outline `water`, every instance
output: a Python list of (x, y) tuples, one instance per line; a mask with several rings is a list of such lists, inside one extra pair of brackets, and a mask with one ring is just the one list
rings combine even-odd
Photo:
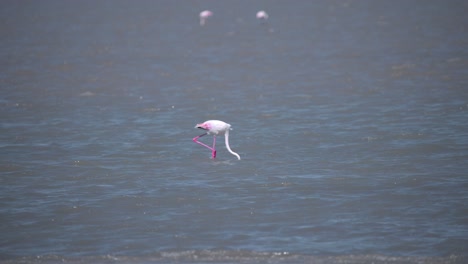
[[(465, 1), (248, 1), (189, 1), (44, 1), (2, 1), (0, 11), (1, 57), (0, 210), (0, 259), (6, 263), (17, 261), (53, 263), (63, 261), (146, 263), (182, 262), (323, 263), (382, 263), (399, 262), (463, 263), (468, 253), (468, 126), (468, 64)], [(220, 137), (217, 160), (210, 160), (210, 151), (190, 141), (201, 132), (193, 126), (208, 119), (219, 119), (232, 124), (231, 148), (242, 156), (240, 161), (226, 150)], [(215, 14), (203, 28), (198, 23), (198, 12), (210, 8)], [(271, 15), (266, 24), (255, 20), (255, 13), (263, 8)], [(210, 145), (211, 138), (205, 137), (200, 140)]]

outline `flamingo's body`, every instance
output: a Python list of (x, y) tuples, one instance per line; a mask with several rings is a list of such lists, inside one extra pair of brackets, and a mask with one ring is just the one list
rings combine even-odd
[(209, 17), (213, 16), (213, 12), (209, 10), (205, 10), (201, 12), (200, 12), (199, 16), (200, 20), (200, 25), (203, 26), (204, 26), (206, 22)]
[[(215, 150), (216, 136), (219, 134), (225, 134), (225, 141), (226, 147), (229, 152), (235, 156), (240, 160), (240, 156), (235, 152), (232, 151), (229, 145), (229, 130), (231, 129), (231, 125), (222, 121), (218, 120), (209, 120), (195, 126), (195, 128), (199, 128), (208, 131), (203, 134), (192, 139), (194, 142), (203, 146), (211, 150), (212, 152), (212, 159), (216, 158), (216, 148)], [(203, 143), (198, 141), (198, 137), (199, 138), (206, 135), (213, 135), (213, 146), (211, 147)]]
[(257, 19), (266, 21), (267, 20), (269, 16), (268, 13), (264, 12), (266, 11), (260, 10), (262, 11), (258, 11), (256, 15), (256, 17)]

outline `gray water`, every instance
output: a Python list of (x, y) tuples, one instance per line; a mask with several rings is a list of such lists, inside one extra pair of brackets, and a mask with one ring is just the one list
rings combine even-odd
[[(427, 258), (426, 261), (453, 261), (468, 254), (468, 39), (467, 1), (371, 1), (122, 1), (43, 1), (1, 1), (0, 6), (1, 109), (0, 158), (0, 259), (6, 261), (52, 256), (43, 261), (79, 258), (93, 262), (117, 260), (105, 256), (115, 256), (129, 263), (159, 261), (193, 261), (204, 255), (203, 261), (246, 261), (264, 263), (279, 255), (300, 262), (329, 257), (338, 262), (345, 256), (363, 256), (356, 263), (390, 261), (382, 256)], [(225, 149), (222, 137), (217, 138), (217, 158), (212, 161), (210, 151), (192, 142), (192, 138), (203, 133), (193, 126), (211, 118), (231, 123), (230, 147), (243, 158), (239, 161)], [(198, 13), (207, 8), (215, 13), (202, 28), (198, 21)], [(257, 21), (254, 14), (264, 8), (270, 15), (268, 22)], [(211, 145), (211, 136), (200, 140)]]

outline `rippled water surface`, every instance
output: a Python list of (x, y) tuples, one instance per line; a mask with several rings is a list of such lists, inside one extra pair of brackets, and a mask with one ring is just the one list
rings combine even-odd
[[(430, 257), (466, 256), (468, 249), (468, 66), (466, 1), (180, 1), (2, 1), (0, 5), (0, 57), (3, 65), (0, 74), (0, 220), (0, 260), (42, 256), (87, 257), (124, 256), (130, 264), (134, 257), (154, 256), (144, 261), (172, 261), (175, 253), (188, 263), (201, 254), (205, 261), (271, 261), (272, 256), (294, 255), (297, 262), (310, 261), (298, 256), (363, 256)], [(240, 161), (225, 149), (222, 137), (217, 138), (217, 159), (210, 159), (210, 151), (192, 142), (192, 138), (203, 133), (193, 126), (211, 118), (231, 123), (230, 147), (241, 155)], [(198, 24), (198, 13), (207, 8), (215, 13), (203, 27)], [(270, 15), (268, 21), (257, 21), (254, 14), (264, 8)], [(210, 136), (200, 140), (211, 145)], [(362, 262), (380, 261), (371, 257)]]

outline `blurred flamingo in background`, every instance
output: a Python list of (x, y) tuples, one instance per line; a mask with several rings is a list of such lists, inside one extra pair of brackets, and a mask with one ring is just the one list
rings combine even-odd
[(269, 16), (265, 11), (261, 10), (262, 11), (258, 11), (256, 15), (256, 18), (260, 20), (266, 21), (267, 20)]
[[(194, 142), (203, 146), (211, 150), (212, 152), (212, 159), (216, 158), (216, 148), (215, 150), (216, 136), (219, 134), (225, 134), (225, 144), (228, 151), (235, 156), (240, 160), (240, 156), (235, 152), (232, 151), (229, 145), (229, 130), (231, 129), (231, 125), (222, 121), (218, 120), (209, 120), (197, 125), (196, 124), (195, 128), (199, 128), (208, 131), (203, 134), (199, 136), (193, 138)], [(213, 135), (213, 146), (211, 147), (203, 143), (198, 141), (199, 138), (206, 135)]]
[(209, 17), (213, 16), (213, 12), (209, 10), (205, 10), (201, 12), (200, 12), (199, 16), (200, 20), (200, 25), (203, 26), (204, 26), (206, 22)]

